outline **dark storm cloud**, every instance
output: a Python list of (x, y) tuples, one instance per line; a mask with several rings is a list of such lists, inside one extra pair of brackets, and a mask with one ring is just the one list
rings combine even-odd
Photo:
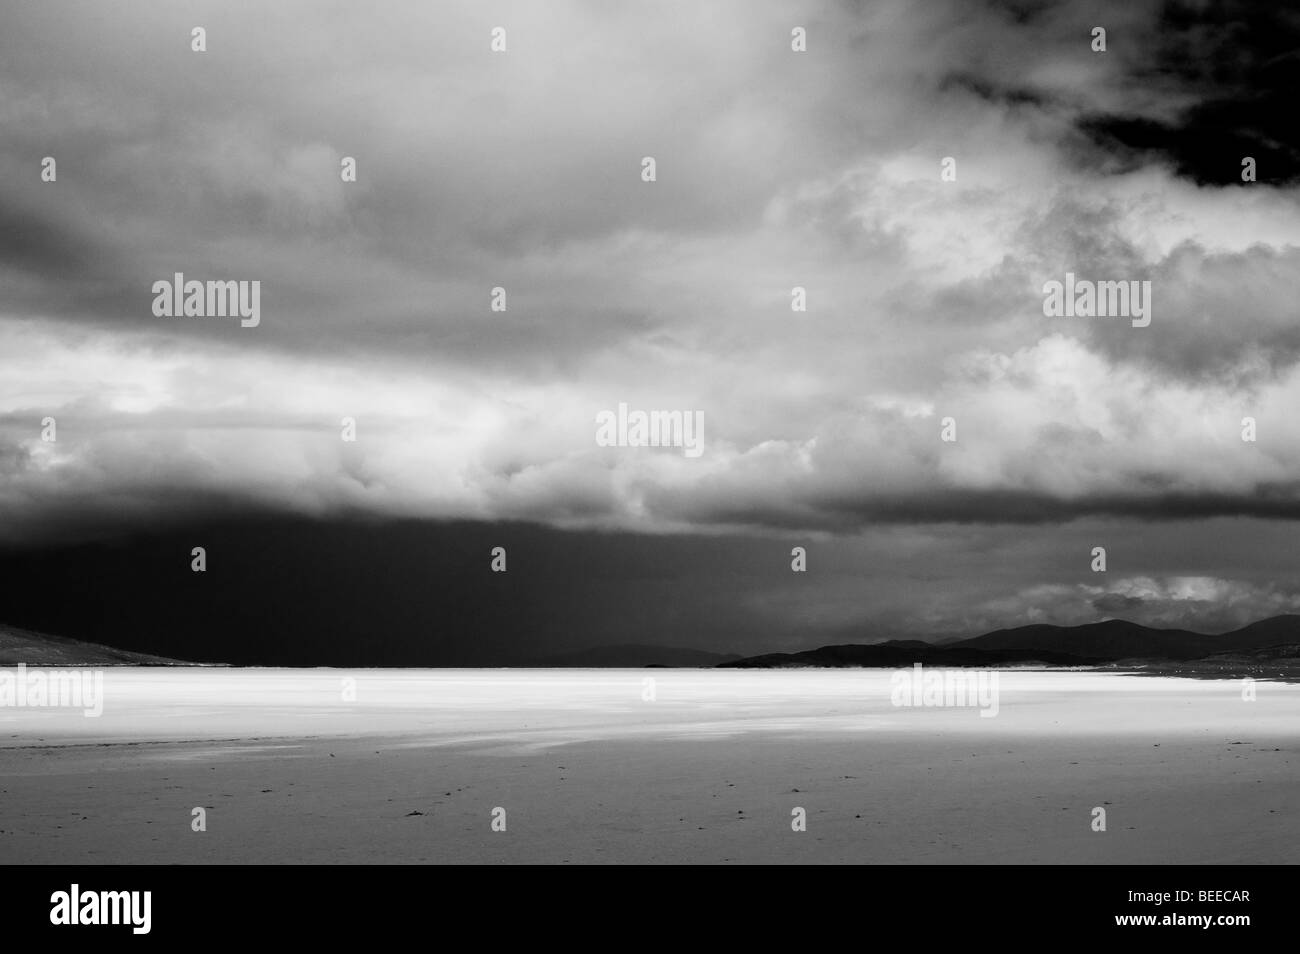
[[(1185, 494), (1160, 474), (1146, 475), (1147, 492), (1122, 495), (1095, 495), (1066, 499), (1043, 493), (992, 491), (985, 492), (937, 488), (929, 492), (846, 499), (804, 499), (784, 512), (777, 500), (765, 499), (747, 504), (734, 498), (726, 501), (706, 500), (689, 509), (674, 508), (673, 501), (657, 494), (646, 500), (652, 511), (664, 517), (698, 525), (751, 526), (760, 524), (794, 530), (808, 528), (829, 532), (845, 532), (889, 524), (926, 524), (940, 522), (960, 524), (1056, 524), (1086, 517), (1125, 517), (1143, 521), (1174, 521), (1224, 516), (1300, 520), (1300, 480), (1253, 487), (1240, 494)], [(1144, 483), (1144, 474), (1126, 475), (1136, 487)]]
[[(1181, 2), (1081, 5), (1069, 3), (989, 4), (990, 15), (980, 20), (972, 48), (986, 47), (988, 56), (943, 75), (939, 89), (964, 92), (1008, 108), (1034, 110), (1060, 121), (1053, 135), (1070, 161), (1113, 174), (1128, 173), (1148, 165), (1168, 166), (1178, 176), (1200, 185), (1240, 185), (1243, 157), (1256, 158), (1261, 182), (1287, 185), (1300, 178), (1300, 136), (1290, 118), (1295, 89), (1300, 85), (1300, 12), (1288, 7), (1235, 0), (1225, 3)], [(1082, 71), (1081, 56), (1092, 56), (1091, 83), (1069, 83), (1048, 65), (1051, 58), (1063, 59), (1071, 70)], [(1107, 29), (1107, 50), (1099, 54), (1089, 50), (1093, 27)], [(1008, 35), (1018, 48), (1009, 50)]]
[[(1153, 555), (1133, 576), (1163, 580), (1181, 529), (1232, 514), (1289, 529), (1300, 501), (1300, 343), (1292, 310), (1300, 273), (1298, 193), (1281, 179), (1293, 142), (1276, 95), (1294, 61), (1277, 49), (1292, 28), (1269, 12), (1255, 25), (1148, 4), (568, 4), (251, 5), (30, 3), (7, 13), (0, 54), (0, 542), (21, 545), (260, 509), (320, 517), (530, 522), (582, 533), (715, 535), (811, 535), (876, 584), (865, 594), (853, 573), (802, 593), (774, 578), (735, 586), (736, 628), (770, 617), (848, 633), (871, 613), (884, 633), (950, 632), (1049, 611), (1056, 597), (1079, 615), (1127, 598), (1151, 615), (1202, 603), (1155, 587), (1083, 592), (1064, 570), (1030, 593), (1057, 529), (1124, 519), (1148, 529), (1127, 539), (1128, 555)], [(188, 278), (261, 280), (264, 320), (259, 328), (153, 316), (151, 283), (181, 270)], [(1089, 279), (1152, 279), (1154, 324), (1044, 318), (1041, 287), (1070, 271)], [(596, 446), (594, 415), (620, 405), (702, 412), (706, 452), (696, 461), (669, 449)], [(995, 581), (1006, 601), (983, 604), (981, 551), (1010, 527), (1038, 542), (1004, 553), (1017, 575)], [(1203, 188), (1221, 150), (1246, 144), (1261, 161), (1261, 181), (1250, 189)], [(901, 576), (893, 553), (856, 543), (924, 536), (936, 525), (967, 550), (926, 543), (927, 569)], [(1243, 550), (1179, 574), (1232, 581)], [(508, 26), (509, 54), (488, 51), (488, 29)], [(189, 30), (208, 28), (209, 52), (190, 53)], [(58, 183), (39, 181), (42, 156), (59, 159)], [(340, 157), (357, 157), (359, 181), (340, 182)], [(808, 52), (789, 50), (792, 25), (808, 27)], [(1108, 28), (1107, 53), (1089, 50), (1093, 26)], [(659, 160), (657, 183), (639, 181), (645, 155)], [(45, 416), (59, 419), (58, 443), (40, 440)], [(488, 310), (496, 285), (509, 292), (508, 311)], [(791, 311), (792, 287), (807, 289), (809, 311)], [(1240, 440), (1244, 417), (1258, 419), (1258, 442)], [(339, 440), (344, 417), (358, 421), (357, 443)], [(946, 416), (957, 419), (958, 441), (938, 439)], [(942, 158), (956, 160), (956, 181), (939, 179)], [(718, 608), (702, 595), (682, 604), (704, 613)], [(716, 569), (682, 555), (702, 580)], [(1160, 135), (1125, 144), (1144, 123)]]
[[(1285, 4), (1262, 4), (1241, 0), (1222, 3), (1165, 2), (1150, 32), (1142, 38), (1143, 56), (1129, 60), (1133, 82), (1161, 91), (1171, 100), (1186, 102), (1173, 118), (1112, 112), (1087, 115), (1079, 127), (1100, 145), (1129, 157), (1132, 162), (1168, 162), (1180, 175), (1202, 185), (1240, 184), (1242, 157), (1256, 158), (1261, 182), (1290, 183), (1300, 179), (1300, 135), (1293, 120), (1295, 90), (1300, 87), (1300, 11)], [(1129, 38), (1117, 37), (1114, 42), (1129, 42)]]
[[(1300, 592), (1269, 579), (1294, 546), (1292, 533), (1259, 521), (1218, 521), (1181, 525), (1166, 538), (1142, 544), (1149, 531), (1128, 521), (1077, 523), (1061, 528), (933, 526), (926, 530), (880, 528), (868, 539), (825, 539), (802, 536), (656, 535), (564, 532), (515, 523), (295, 519), (272, 511), (232, 513), (214, 506), (208, 517), (93, 540), (0, 550), (0, 573), (6, 581), (6, 623), (186, 659), (268, 665), (510, 665), (597, 645), (673, 646), (742, 653), (800, 650), (831, 643), (974, 635), (1010, 624), (1046, 621), (1068, 626), (1110, 616), (1202, 632), (1224, 632), (1264, 616), (1300, 611)], [(1090, 573), (1091, 546), (1111, 547), (1111, 573)], [(808, 550), (808, 572), (790, 573), (790, 548), (798, 543)], [(192, 547), (207, 548), (207, 573), (189, 571)], [(1234, 567), (1230, 577), (1207, 575), (1201, 566), (1209, 558)], [(506, 547), (509, 571), (491, 572), (491, 550)]]
[(106, 250), (90, 237), (51, 220), (43, 213), (11, 206), (4, 211), (5, 228), (0, 230), (0, 268), (6, 268), (50, 279), (80, 278), (88, 270), (93, 268)]
[[(738, 539), (571, 534), (521, 524), (374, 522), (361, 518), (325, 523), (247, 512), (234, 518), (173, 526), (77, 545), (54, 545), (17, 554), (0, 549), (0, 570), (12, 588), (5, 605), (6, 622), (190, 659), (264, 665), (510, 665), (593, 645), (644, 644), (699, 648), (766, 643), (788, 637), (781, 623), (744, 609), (744, 594), (756, 580), (773, 579), (788, 571), (779, 546), (763, 555)], [(189, 572), (190, 549), (205, 546), (209, 569), (202, 575)], [(491, 550), (507, 547), (508, 573), (491, 572)], [(76, 587), (78, 600), (59, 598), (70, 587)]]

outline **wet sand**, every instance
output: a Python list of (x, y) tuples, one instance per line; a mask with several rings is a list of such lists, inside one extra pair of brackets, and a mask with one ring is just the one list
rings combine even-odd
[[(95, 719), (70, 709), (0, 708), (0, 863), (414, 862), (439, 863), (806, 863), (1293, 863), (1299, 861), (1300, 686), (1260, 682), (1255, 702), (1243, 701), (1240, 681), (1126, 676), (1106, 673), (1002, 671), (997, 717), (983, 719), (976, 708), (893, 706), (889, 670), (356, 670), (221, 670), (105, 669), (104, 713)], [(206, 808), (207, 831), (190, 830), (195, 806)], [(1107, 831), (1092, 831), (1093, 808), (1105, 807)], [(505, 808), (506, 831), (491, 830), (493, 808)], [(794, 808), (806, 810), (807, 831), (791, 830)], [(356, 701), (343, 701), (344, 678), (356, 679)]]

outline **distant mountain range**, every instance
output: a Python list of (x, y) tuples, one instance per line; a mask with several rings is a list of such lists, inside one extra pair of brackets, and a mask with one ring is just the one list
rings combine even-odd
[(1207, 635), (1182, 630), (1158, 629), (1119, 619), (1071, 627), (1038, 624), (999, 630), (979, 636), (938, 645), (909, 640), (870, 644), (833, 645), (803, 652), (760, 655), (721, 665), (733, 668), (883, 666), (892, 667), (916, 663), (957, 666), (1039, 663), (1054, 665), (1093, 665), (1123, 661), (1187, 661), (1238, 654), (1252, 658), (1290, 658), (1259, 656), (1259, 652), (1300, 642), (1300, 615), (1285, 615), (1262, 620), (1225, 634)]
[(20, 665), (59, 667), (90, 666), (166, 666), (195, 664), (153, 655), (116, 649), (108, 646), (40, 633), (0, 624), (0, 666), (9, 667)]
[(954, 643), (948, 646), (998, 650), (1015, 650), (1054, 649), (1075, 655), (1112, 660), (1133, 657), (1155, 657), (1171, 659), (1194, 659), (1217, 653), (1253, 649), (1300, 640), (1300, 615), (1285, 615), (1259, 621), (1225, 634), (1207, 635), (1180, 630), (1156, 629), (1122, 620), (1115, 620), (1073, 627), (1034, 625), (1001, 630)]
[[(512, 664), (521, 668), (695, 668), (898, 667), (919, 663), (936, 666), (998, 666), (1035, 663), (1062, 666), (1090, 666), (1124, 662), (1151, 664), (1203, 663), (1208, 666), (1297, 660), (1300, 656), (1300, 615), (1285, 615), (1262, 620), (1225, 634), (1208, 635), (1182, 630), (1152, 628), (1120, 619), (1071, 627), (1038, 624), (999, 630), (967, 639), (935, 643), (913, 640), (891, 640), (879, 643), (830, 645), (802, 652), (767, 654), (749, 657), (673, 647), (626, 645), (597, 647), (525, 659)], [(0, 667), (22, 664), (43, 666), (196, 665), (192, 663), (17, 628), (0, 624)]]
[[(104, 645), (52, 635), (0, 624), (0, 667), (12, 667), (21, 663), (31, 666), (171, 666), (208, 665), (118, 649)], [(671, 647), (636, 645), (617, 645), (591, 648), (544, 656), (523, 658), (511, 665), (520, 668), (711, 668), (721, 664), (742, 659), (740, 655)]]

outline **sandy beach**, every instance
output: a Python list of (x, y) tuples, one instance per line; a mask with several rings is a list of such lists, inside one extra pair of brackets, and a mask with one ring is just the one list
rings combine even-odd
[[(91, 719), (70, 708), (0, 708), (0, 863), (615, 863), (1292, 863), (1300, 861), (1296, 790), (1300, 686), (1260, 682), (1255, 701), (1243, 701), (1240, 681), (1018, 670), (1000, 672), (1000, 705), (992, 719), (969, 707), (898, 707), (891, 703), (889, 670), (273, 670), (124, 668), (104, 670), (104, 714)], [(206, 809), (206, 831), (191, 830), (193, 808)], [(1106, 831), (1091, 830), (1095, 807), (1106, 808)], [(505, 808), (506, 831), (491, 830), (494, 808)], [(806, 810), (806, 831), (791, 830), (794, 808)], [(355, 679), (355, 701), (344, 701), (345, 679)]]

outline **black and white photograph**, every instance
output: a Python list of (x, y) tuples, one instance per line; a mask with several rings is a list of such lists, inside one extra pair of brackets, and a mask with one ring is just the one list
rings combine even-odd
[(484, 0), (185, 0), (0, 0), (0, 862), (10, 880), (47, 865), (71, 872), (22, 917), (125, 937), (150, 933), (148, 901), (95, 870), (288, 865), (786, 865), (1200, 867), (1208, 876), (1129, 879), (1087, 911), (1115, 935), (1168, 925), (1234, 939), (1259, 937), (1240, 872), (1300, 862), (1300, 7), (1283, 3), (981, 0)]

